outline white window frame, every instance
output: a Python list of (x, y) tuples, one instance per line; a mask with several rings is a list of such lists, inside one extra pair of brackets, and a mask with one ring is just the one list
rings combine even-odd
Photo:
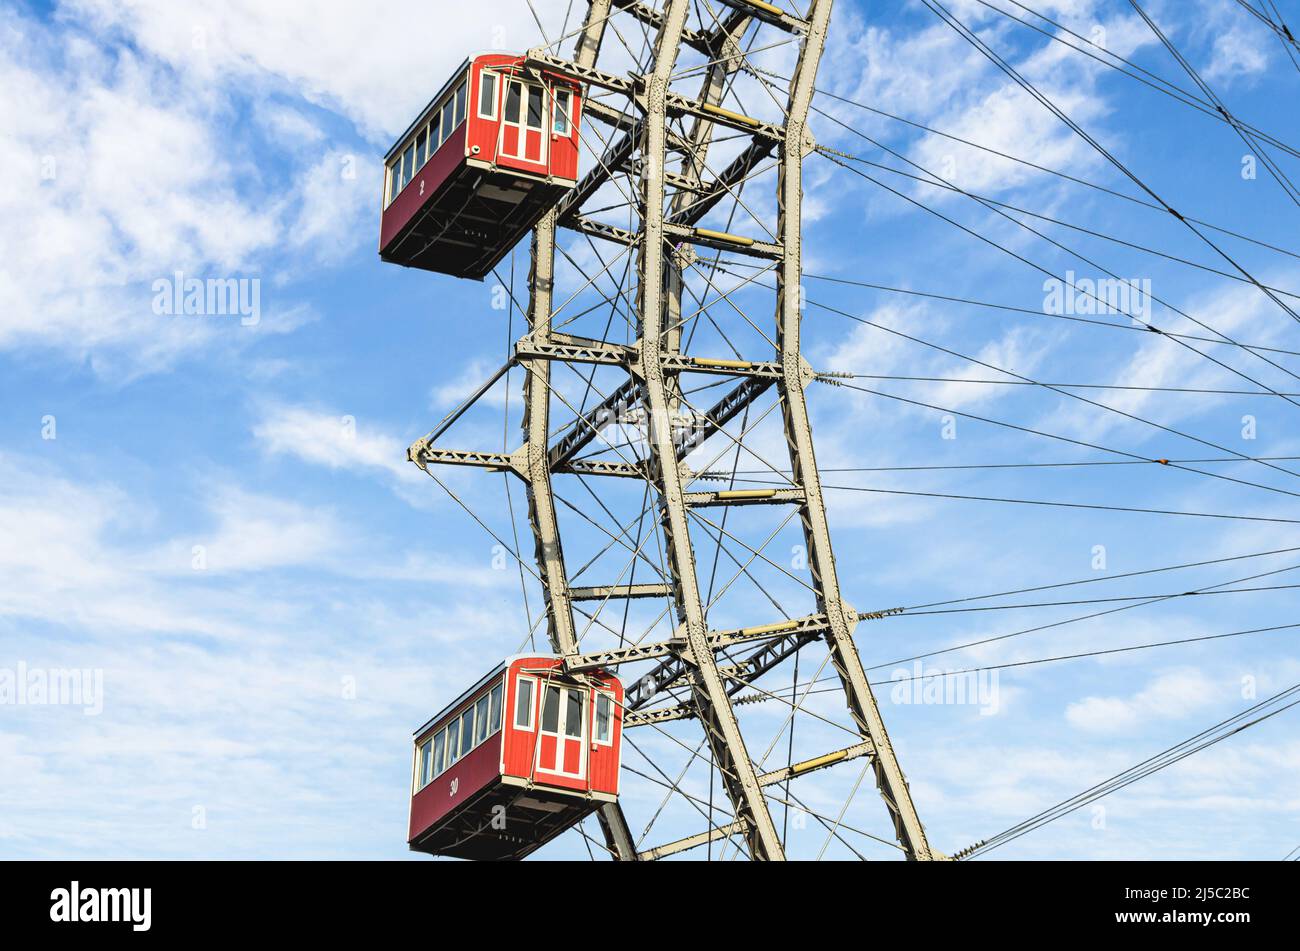
[[(416, 151), (414, 139), (408, 141), (403, 151), (402, 166), (403, 164), (403, 189), (413, 181), (416, 170), (415, 164), (416, 156)], [(407, 160), (409, 156), (410, 161)]]
[[(536, 772), (573, 779), (585, 779), (589, 771), (588, 744), (590, 740), (588, 732), (588, 690), (581, 687), (565, 685), (554, 685), (548, 683), (544, 689), (558, 691), (558, 704), (556, 730), (552, 731), (544, 729), (539, 718), (538, 733), (539, 739), (534, 758)], [(543, 743), (539, 742), (542, 735), (555, 738), (555, 760), (554, 769), (541, 764)], [(576, 772), (569, 772), (564, 769), (566, 745), (576, 742), (579, 747), (579, 764)], [(579, 716), (578, 732), (576, 736), (568, 733), (569, 726), (568, 715), (570, 707), (570, 694), (578, 694), (577, 708)]]
[[(416, 743), (415, 752), (413, 792), (417, 793), (432, 781), (432, 777), (426, 782), (424, 777), (426, 772), (426, 762), (432, 755), (433, 737), (431, 736), (422, 743)], [(429, 756), (425, 757), (424, 747), (427, 742), (429, 749)]]
[(455, 120), (455, 105), (454, 96), (442, 102), (438, 110), (442, 120), (443, 131), (439, 143), (439, 147), (449, 139), (458, 126)]
[(385, 187), (384, 205), (385, 209), (390, 206), (397, 196), (393, 189), (393, 184), (397, 177), (395, 173), (400, 164), (400, 155), (397, 162), (387, 166), (387, 175)]
[[(567, 138), (572, 136), (573, 132), (572, 113), (573, 93), (568, 89), (555, 90), (555, 100), (553, 106), (551, 121), (551, 134)], [(565, 126), (563, 131), (556, 129), (556, 121), (562, 118)]]
[[(545, 87), (523, 77), (513, 77), (504, 81), (501, 102), (501, 117), (498, 133), (499, 151), (502, 156), (531, 164), (546, 166), (549, 162), (550, 126), (550, 98)], [(511, 121), (506, 117), (505, 110), (511, 87), (518, 85), (520, 93), (518, 122)], [(540, 96), (541, 109), (540, 126), (529, 125), (530, 104), (534, 93)], [(530, 132), (539, 135), (539, 157), (535, 160), (527, 157), (527, 137)], [(504, 131), (508, 127), (516, 130), (516, 152), (510, 152), (504, 148)]]
[[(616, 702), (613, 692), (603, 689), (598, 689), (594, 691), (595, 700), (593, 705), (592, 736), (593, 745), (609, 747), (613, 745), (613, 740), (615, 725)], [(602, 699), (609, 703), (609, 717), (608, 722), (609, 736), (603, 739), (598, 734), (600, 720), (599, 715), (599, 705)]]
[[(523, 732), (532, 733), (536, 731), (537, 723), (537, 718), (536, 714), (540, 691), (538, 678), (526, 675), (518, 675), (516, 689), (516, 706), (511, 721), (511, 728)], [(527, 710), (528, 716), (526, 725), (519, 725), (519, 713), (522, 708), (520, 704), (520, 696), (522, 692), (522, 685), (526, 682), (530, 684), (530, 696)]]
[[(521, 121), (525, 130), (546, 134), (550, 116), (549, 101), (546, 87), (533, 82), (525, 82), (525, 95), (521, 111)], [(531, 125), (532, 106), (534, 102), (539, 104), (539, 123), (536, 127)]]
[[(447, 739), (445, 743), (446, 768), (450, 769), (455, 763), (460, 761), (461, 757), (459, 751), (460, 720), (458, 715), (447, 723), (443, 729), (447, 735)], [(456, 741), (453, 753), (453, 745), (450, 741), (452, 736), (450, 732), (453, 725), (456, 730)]]
[[(479, 75), (479, 81), (475, 96), (475, 109), (477, 117), (488, 120), (496, 121), (500, 112), (501, 91), (503, 87), (502, 76), (494, 71), (483, 69)], [(493, 93), (491, 99), (492, 112), (486, 114), (482, 109), (482, 100), (483, 84), (489, 78), (493, 84)]]
[[(463, 759), (476, 748), (475, 736), (476, 728), (473, 720), (476, 719), (475, 704), (471, 704), (460, 712), (457, 718), (460, 722), (461, 738), (461, 752), (459, 758)], [(470, 728), (466, 736), (467, 719)]]
[[(445, 771), (446, 749), (446, 737), (445, 730), (440, 730), (435, 732), (432, 738), (432, 754), (434, 758), (433, 777), (435, 779)], [(438, 741), (441, 737), (441, 743)]]
[(475, 715), (475, 746), (479, 745), (485, 742), (490, 735), (490, 692), (482, 695), (474, 701)]
[(496, 718), (496, 723), (492, 730), (492, 734), (502, 729), (505, 721), (505, 684), (503, 680), (497, 682), (488, 693), (489, 699), (489, 717), (492, 718), (492, 698), (497, 697)]

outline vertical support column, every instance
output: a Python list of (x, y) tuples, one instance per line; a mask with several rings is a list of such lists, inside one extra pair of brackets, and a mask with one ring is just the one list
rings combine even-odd
[[(525, 413), (523, 424), (526, 450), (529, 515), (547, 617), (549, 639), (556, 654), (575, 654), (579, 650), (552, 488), (548, 446), (549, 439), (551, 362), (542, 358), (526, 362), (524, 387)], [(537, 225), (532, 238), (528, 319), (534, 340), (544, 341), (551, 333), (557, 212), (552, 208)], [(620, 861), (636, 861), (637, 851), (629, 827), (618, 803), (602, 804), (597, 814), (608, 848)], [(590, 0), (586, 24), (577, 44), (576, 61), (585, 67), (595, 64), (611, 9), (611, 0)]]
[[(578, 646), (567, 585), (567, 579), (551, 482), (548, 451), (551, 365), (548, 359), (525, 361), (524, 414), (527, 484), (530, 524), (534, 537), (536, 557), (548, 625), (548, 635), (554, 651), (561, 654), (577, 653)], [(544, 340), (550, 333), (549, 325), (553, 295), (553, 269), (556, 220), (553, 211), (540, 221), (533, 236), (529, 282), (531, 291), (528, 319), (532, 338)]]
[(853, 640), (857, 617), (848, 611), (842, 599), (830, 538), (819, 474), (816, 465), (804, 387), (806, 383), (800, 354), (802, 161), (807, 117), (833, 0), (812, 0), (809, 26), (793, 82), (780, 166), (778, 236), (784, 247), (784, 257), (778, 269), (777, 334), (784, 374), (780, 387), (784, 408), (784, 420), (794, 481), (804, 489), (805, 499), (801, 512), (811, 572), (821, 608), (829, 618), (828, 649), (844, 689), (848, 707), (861, 735), (875, 745), (872, 762), (878, 787), (893, 820), (898, 839), (909, 859), (929, 859), (933, 857)]
[(679, 51), (690, 0), (668, 0), (656, 43), (654, 66), (641, 92), (645, 117), (643, 128), (641, 189), (642, 235), (639, 256), (638, 308), (640, 320), (639, 357), (644, 379), (644, 404), (648, 411), (651, 476), (661, 496), (663, 527), (679, 621), (687, 641), (693, 699), (737, 819), (744, 822), (751, 855), (756, 859), (783, 859), (784, 853), (710, 645), (691, 542), (681, 469), (678, 463), (671, 421), (669, 388), (663, 364), (669, 345), (664, 329), (666, 264), (664, 225), (667, 101), (671, 75)]

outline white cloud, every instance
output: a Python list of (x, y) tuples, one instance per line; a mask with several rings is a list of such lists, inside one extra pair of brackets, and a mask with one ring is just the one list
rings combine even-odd
[(1128, 698), (1093, 696), (1069, 705), (1065, 713), (1067, 721), (1075, 727), (1089, 732), (1110, 733), (1129, 732), (1148, 725), (1154, 720), (1177, 720), (1211, 706), (1225, 695), (1223, 684), (1215, 681), (1199, 670), (1189, 669), (1169, 672), (1156, 677), (1142, 690)]
[[(432, 408), (446, 410), (457, 406), (471, 395), (499, 368), (501, 360), (494, 363), (491, 359), (476, 358), (469, 361), (458, 376), (435, 386), (431, 394)], [(506, 405), (507, 388), (505, 377), (482, 396), (476, 406), (502, 408)], [(510, 381), (517, 386), (518, 374)], [(521, 398), (516, 394), (516, 402)]]
[[(220, 31), (210, 33), (207, 51), (194, 48), (192, 31), (211, 18), (180, 4), (98, 10), (89, 3), (77, 11), (100, 25), (103, 47), (88, 43), (82, 18), (65, 20), (59, 33), (13, 11), (0, 16), (0, 83), (9, 93), (0, 104), (0, 160), (10, 172), (0, 183), (0, 252), (7, 264), (0, 276), (0, 349), (38, 348), (89, 364), (102, 375), (125, 377), (159, 371), (200, 350), (242, 350), (259, 339), (259, 332), (227, 319), (162, 317), (153, 311), (152, 281), (182, 272), (188, 277), (258, 278), (278, 289), (265, 295), (260, 333), (291, 330), (301, 322), (302, 307), (286, 287), (305, 267), (337, 261), (361, 245), (376, 195), (377, 168), (353, 139), (322, 144), (323, 130), (301, 109), (268, 97), (293, 93), (282, 84), (272, 89), (256, 60), (220, 43)], [(283, 32), (268, 23), (288, 9), (255, 6), (266, 14), (252, 34), (226, 24), (241, 36), (273, 37)], [(205, 61), (227, 55), (244, 65), (236, 73), (203, 66)], [(252, 113), (261, 138), (236, 117), (244, 106)], [(385, 20), (354, 7), (357, 17), (378, 26)], [(341, 31), (337, 36), (355, 52), (354, 37)], [(318, 11), (303, 11), (305, 19), (319, 23)]]
[[(1255, 385), (1221, 366), (1222, 362), (1265, 384), (1286, 392), (1288, 379), (1261, 360), (1227, 347), (1195, 342), (1185, 346), (1153, 334), (1137, 338), (1143, 342), (1100, 380), (1120, 386), (1166, 387), (1250, 390)], [(1215, 331), (1230, 339), (1260, 346), (1283, 345), (1290, 318), (1254, 285), (1231, 283), (1200, 294), (1185, 302), (1175, 301), (1162, 282), (1155, 281), (1153, 294), (1177, 305), (1207, 326), (1201, 326), (1172, 314), (1158, 305), (1151, 323), (1163, 329), (1214, 338)], [(1090, 441), (1103, 441), (1119, 430), (1135, 438), (1148, 438), (1155, 429), (1103, 410), (1072, 402), (1041, 422), (1042, 428)], [(1170, 400), (1153, 391), (1132, 390), (1093, 395), (1088, 398), (1134, 416), (1150, 418), (1158, 405), (1160, 423), (1169, 426), (1223, 404), (1225, 397), (1206, 396), (1195, 400)], [(1257, 275), (1263, 283), (1286, 288), (1300, 282), (1300, 270), (1285, 269)], [(1179, 440), (1186, 447), (1193, 443)]]
[(216, 526), (210, 531), (196, 533), (192, 544), (171, 544), (156, 556), (164, 569), (185, 572), (194, 570), (195, 545), (201, 546), (203, 570), (214, 573), (255, 572), (277, 567), (304, 565), (325, 565), (339, 555), (345, 533), (331, 511), (271, 497), (261, 496), (230, 486), (214, 486), (207, 508)]
[(1270, 60), (1267, 50), (1272, 39), (1265, 30), (1242, 18), (1240, 22), (1217, 32), (1214, 38), (1209, 63), (1203, 75), (1207, 82), (1228, 84), (1258, 76), (1267, 70)]
[[(378, 9), (341, 0), (328, 0), (308, 6), (268, 4), (247, 0), (216, 5), (196, 1), (134, 0), (122, 3), (103, 0), (77, 0), (71, 5), (100, 29), (120, 29), (151, 54), (175, 70), (211, 81), (252, 84), (262, 89), (288, 89), (314, 103), (336, 111), (352, 120), (369, 138), (397, 135), (469, 54), (485, 49), (523, 50), (537, 43), (537, 29), (532, 19), (514, 0), (481, 0), (470, 13), (406, 0)], [(535, 5), (554, 40), (567, 6), (559, 0), (537, 0)]]
[(266, 452), (293, 456), (303, 461), (333, 469), (379, 470), (403, 482), (420, 482), (423, 478), (416, 467), (406, 460), (407, 444), (394, 435), (374, 428), (365, 421), (343, 414), (334, 414), (298, 406), (274, 406), (266, 409), (252, 432)]

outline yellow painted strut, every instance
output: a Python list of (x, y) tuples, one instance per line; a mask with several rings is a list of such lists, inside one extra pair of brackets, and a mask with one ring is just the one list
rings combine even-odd
[(755, 499), (772, 498), (776, 493), (777, 489), (745, 489), (741, 490), (724, 490), (717, 493), (718, 500), (732, 500)]
[(727, 233), (705, 228), (697, 228), (694, 233), (699, 237), (711, 240), (735, 244), (742, 246), (750, 246), (755, 243), (754, 239), (749, 237)]
[(798, 626), (798, 621), (790, 620), (766, 625), (758, 626), (742, 629), (739, 633), (743, 636), (754, 636), (794, 629)]
[(796, 775), (841, 761), (846, 758), (848, 751), (843, 749), (796, 764), (790, 767), (790, 775)]
[(713, 116), (714, 115), (751, 128), (758, 128), (762, 123), (758, 119), (709, 103), (703, 103), (700, 110)]
[(723, 368), (730, 369), (749, 369), (753, 367), (753, 363), (749, 361), (730, 359), (696, 357), (693, 361), (695, 365), (703, 367)]

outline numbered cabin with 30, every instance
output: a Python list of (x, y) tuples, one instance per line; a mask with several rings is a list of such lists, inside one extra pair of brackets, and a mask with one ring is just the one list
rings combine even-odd
[(566, 675), (561, 657), (529, 654), (509, 658), (424, 725), (414, 736), (412, 793), (408, 840), (411, 849), (431, 854), (480, 859), (516, 859), (524, 857), (618, 795), (624, 692), (620, 680), (601, 669)]

